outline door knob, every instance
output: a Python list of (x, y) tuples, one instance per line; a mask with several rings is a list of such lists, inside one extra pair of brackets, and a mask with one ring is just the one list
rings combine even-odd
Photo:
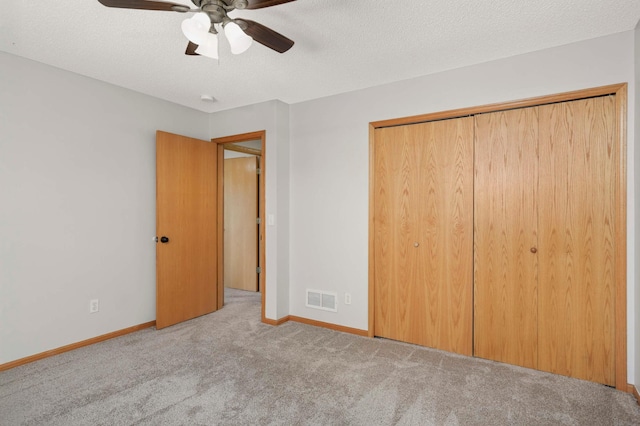
[(535, 253), (533, 254), (537, 253), (537, 248), (535, 247), (533, 247), (530, 249), (531, 253)]
[(417, 247), (415, 248), (419, 247), (419, 243), (418, 242), (414, 242), (414, 247)]
[(160, 242), (163, 243), (167, 243), (169, 242), (169, 238), (165, 236), (163, 236), (160, 238)]

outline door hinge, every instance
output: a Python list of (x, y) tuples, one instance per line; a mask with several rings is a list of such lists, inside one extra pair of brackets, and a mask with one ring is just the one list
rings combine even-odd
[(260, 175), (261, 174), (261, 170), (262, 169), (258, 168), (256, 170), (257, 175)]
[(261, 218), (257, 218), (256, 221), (256, 222), (258, 225), (261, 224)]
[(256, 273), (259, 274), (261, 273), (261, 267), (257, 267), (256, 269)]

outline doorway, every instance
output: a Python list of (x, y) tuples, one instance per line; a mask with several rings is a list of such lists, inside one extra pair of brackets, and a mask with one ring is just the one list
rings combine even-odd
[[(255, 290), (261, 293), (261, 315), (263, 322), (265, 318), (265, 230), (264, 226), (265, 208), (265, 131), (247, 133), (212, 139), (212, 143), (217, 144), (218, 158), (217, 172), (218, 176), (218, 203), (217, 237), (218, 255), (217, 261), (218, 271), (218, 309), (224, 306), (225, 286), (236, 287), (233, 283), (225, 282), (231, 276), (225, 272), (225, 268), (231, 267), (238, 259), (240, 253), (236, 250), (229, 247), (230, 241), (225, 242), (226, 224), (229, 220), (225, 218), (225, 210), (229, 213), (229, 209), (225, 209), (225, 192), (225, 161), (234, 158), (253, 158), (256, 166), (257, 188), (257, 213), (255, 219), (256, 238), (255, 245), (242, 250), (256, 250), (256, 262), (255, 267), (256, 279)], [(232, 253), (234, 262), (229, 262)]]
[(226, 289), (230, 288), (250, 292), (259, 292), (259, 282), (258, 278), (260, 269), (259, 256), (258, 228), (260, 220), (258, 191), (260, 174), (259, 159), (261, 153), (260, 140), (232, 144), (224, 144), (224, 151), (224, 285)]

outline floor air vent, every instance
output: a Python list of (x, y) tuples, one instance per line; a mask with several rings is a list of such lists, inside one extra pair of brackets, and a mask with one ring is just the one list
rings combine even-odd
[(312, 308), (330, 311), (337, 312), (337, 293), (319, 291), (317, 290), (312, 290), (306, 289), (306, 306)]

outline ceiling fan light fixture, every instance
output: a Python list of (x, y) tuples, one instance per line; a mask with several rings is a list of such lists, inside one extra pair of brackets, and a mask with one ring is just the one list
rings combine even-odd
[(195, 51), (196, 54), (214, 59), (219, 59), (218, 52), (218, 37), (214, 34), (208, 32), (206, 37), (202, 43), (198, 45), (198, 47)]
[(184, 20), (181, 25), (182, 30), (187, 39), (193, 43), (200, 45), (205, 43), (211, 26), (211, 21), (207, 13), (197, 13), (192, 17)]
[(251, 46), (253, 39), (244, 33), (244, 32), (236, 23), (232, 22), (227, 22), (224, 27), (225, 35), (227, 38), (231, 47), (231, 52), (236, 55), (244, 52)]
[[(297, 0), (189, 0), (196, 8), (184, 4), (186, 0), (180, 3), (164, 0), (97, 0), (103, 5), (110, 8), (134, 9), (181, 12), (182, 13), (195, 12), (192, 18), (183, 20), (181, 27), (184, 34), (189, 41), (184, 53), (190, 56), (197, 56), (196, 50), (199, 46), (212, 43), (209, 33), (216, 35), (224, 28), (233, 54), (241, 54), (251, 46), (253, 40), (278, 53), (283, 53), (287, 51), (294, 45), (294, 41), (275, 31), (257, 22), (242, 18), (230, 18), (229, 13), (237, 9), (261, 9), (292, 2)], [(211, 55), (217, 55), (217, 50), (211, 46), (207, 48), (203, 46), (199, 52), (207, 52)]]

